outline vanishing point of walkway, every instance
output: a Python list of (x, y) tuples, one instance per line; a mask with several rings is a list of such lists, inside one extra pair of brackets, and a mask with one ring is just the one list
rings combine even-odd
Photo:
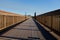
[(45, 40), (45, 38), (40, 31), (35, 23), (31, 17), (30, 19), (29, 19), (22, 23), (16, 26), (10, 30), (0, 36), (0, 40)]

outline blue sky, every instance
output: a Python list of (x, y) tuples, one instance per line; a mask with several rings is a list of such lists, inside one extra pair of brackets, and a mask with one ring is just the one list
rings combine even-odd
[(60, 9), (60, 0), (0, 0), (0, 10), (5, 10), (6, 11), (15, 13), (25, 15), (25, 11), (27, 14), (28, 15), (34, 15), (35, 10), (37, 13), (37, 15), (45, 13), (53, 10)]

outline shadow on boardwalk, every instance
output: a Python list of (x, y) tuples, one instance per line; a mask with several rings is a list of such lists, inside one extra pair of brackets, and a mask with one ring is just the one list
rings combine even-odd
[(37, 26), (40, 31), (46, 39), (47, 40), (58, 40), (56, 38), (52, 36), (49, 32), (44, 29), (34, 18), (33, 20)]
[(5, 33), (7, 32), (16, 26), (23, 22), (27, 20), (27, 19), (23, 21), (16, 24), (10, 26), (2, 30), (0, 30), (0, 36)]

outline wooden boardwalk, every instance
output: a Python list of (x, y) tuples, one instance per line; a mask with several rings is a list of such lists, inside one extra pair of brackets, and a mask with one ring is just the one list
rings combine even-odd
[(29, 19), (26, 21), (16, 26), (7, 32), (3, 34), (0, 36), (0, 40), (45, 40), (45, 39), (42, 34), (39, 30), (36, 24), (35, 23), (31, 17), (30, 19)]

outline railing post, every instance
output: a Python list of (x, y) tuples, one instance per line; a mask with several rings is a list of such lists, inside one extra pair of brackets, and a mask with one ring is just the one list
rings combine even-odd
[(51, 31), (52, 31), (53, 19), (53, 15), (51, 15)]

